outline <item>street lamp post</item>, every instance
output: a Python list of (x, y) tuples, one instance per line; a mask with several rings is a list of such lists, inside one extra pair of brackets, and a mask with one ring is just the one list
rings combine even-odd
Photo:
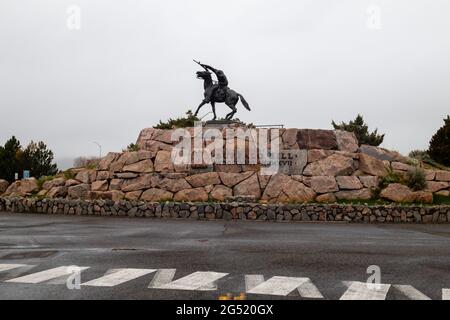
[(102, 147), (99, 142), (94, 141), (93, 143), (97, 145), (99, 148), (99, 155), (101, 159), (102, 156)]

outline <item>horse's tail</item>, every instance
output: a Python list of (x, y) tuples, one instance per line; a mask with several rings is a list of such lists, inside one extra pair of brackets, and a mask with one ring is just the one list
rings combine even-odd
[(241, 94), (238, 94), (239, 97), (242, 103), (246, 109), (250, 111), (251, 110), (248, 103), (247, 102)]

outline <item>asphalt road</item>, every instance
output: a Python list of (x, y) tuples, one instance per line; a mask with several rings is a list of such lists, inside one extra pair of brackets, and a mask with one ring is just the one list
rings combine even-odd
[[(0, 213), (0, 299), (217, 299), (228, 292), (236, 296), (247, 291), (246, 299), (320, 299), (363, 298), (398, 299), (429, 298), (439, 300), (447, 296), (450, 285), (450, 225), (367, 225), (361, 224), (198, 221), (97, 217), (58, 216)], [(381, 285), (372, 293), (366, 293), (366, 281), (371, 275), (366, 272), (370, 265), (379, 266), (381, 273)], [(69, 289), (66, 283), (69, 275), (66, 266), (90, 267), (81, 271), (81, 289)], [(70, 283), (76, 284), (71, 277)]]

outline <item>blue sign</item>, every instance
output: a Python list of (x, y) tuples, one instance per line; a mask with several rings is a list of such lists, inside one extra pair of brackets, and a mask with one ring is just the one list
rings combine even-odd
[(30, 171), (28, 170), (24, 170), (23, 173), (23, 179), (29, 179), (30, 177)]

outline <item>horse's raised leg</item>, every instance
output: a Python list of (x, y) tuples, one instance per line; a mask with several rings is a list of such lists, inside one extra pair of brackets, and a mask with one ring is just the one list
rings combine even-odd
[(198, 107), (194, 115), (194, 116), (198, 116), (197, 115), (202, 106), (206, 104), (205, 100), (204, 102), (203, 100), (200, 105)]

